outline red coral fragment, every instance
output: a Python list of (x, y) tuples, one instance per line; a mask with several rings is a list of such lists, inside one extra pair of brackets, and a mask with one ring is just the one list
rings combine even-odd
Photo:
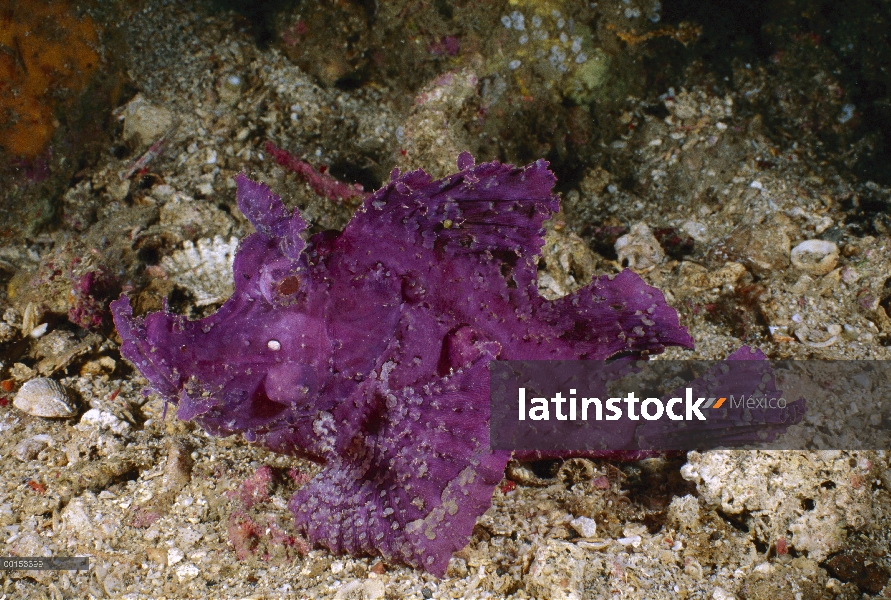
[(787, 541), (786, 541), (785, 537), (779, 537), (776, 541), (776, 552), (778, 556), (787, 555), (788, 551)]
[(130, 525), (135, 528), (147, 528), (159, 519), (161, 515), (157, 512), (140, 507), (135, 511), (136, 513), (130, 521)]
[(445, 36), (429, 44), (427, 48), (430, 53), (437, 56), (447, 55), (450, 56), (456, 56), (458, 53), (460, 48), (460, 44), (458, 40), (455, 36)]
[(269, 495), (269, 491), (273, 478), (273, 472), (271, 467), (267, 466), (263, 466), (257, 470), (254, 474), (243, 482), (236, 493), (234, 494), (241, 503), (245, 509), (251, 509), (255, 504), (266, 502), (270, 499)]
[(274, 523), (270, 523), (267, 528), (273, 544), (283, 546), (294, 548), (299, 554), (304, 555), (308, 554), (311, 549), (311, 547), (307, 541), (300, 537), (289, 535)]
[(362, 200), (369, 195), (360, 184), (349, 184), (339, 181), (325, 172), (328, 168), (324, 165), (317, 170), (308, 163), (298, 158), (287, 151), (277, 147), (270, 140), (265, 143), (265, 151), (270, 154), (278, 164), (299, 175), (308, 183), (315, 193), (328, 199), (333, 202), (338, 203), (355, 200)]
[(601, 476), (596, 478), (591, 482), (593, 488), (598, 489), (609, 489), (610, 485), (609, 479), (605, 476)]
[(238, 560), (245, 560), (249, 555), (253, 553), (258, 543), (259, 534), (257, 525), (248, 517), (242, 513), (238, 512), (230, 515), (228, 530), (228, 538), (235, 550)]
[(28, 487), (37, 493), (41, 495), (45, 494), (46, 490), (46, 486), (40, 483), (30, 479), (27, 483)]
[(312, 475), (301, 471), (295, 468), (290, 468), (287, 472), (288, 477), (296, 484), (299, 486), (301, 486), (307, 483), (312, 479)]
[(272, 546), (283, 546), (294, 550), (301, 555), (306, 555), (311, 548), (308, 542), (300, 537), (289, 535), (274, 522), (262, 520), (256, 521), (241, 511), (230, 514), (228, 528), (228, 538), (239, 560), (245, 560), (251, 555), (262, 552), (261, 558), (268, 561), (273, 557), (264, 550)]

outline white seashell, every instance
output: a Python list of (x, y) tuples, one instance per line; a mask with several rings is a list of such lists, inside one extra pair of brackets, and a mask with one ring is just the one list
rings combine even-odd
[(48, 323), (42, 323), (36, 327), (31, 330), (28, 335), (34, 339), (38, 339), (43, 336), (46, 332), (48, 328)]
[(34, 416), (50, 418), (64, 418), (73, 416), (77, 413), (74, 401), (62, 385), (53, 379), (40, 377), (28, 381), (20, 388), (13, 401), (14, 406), (20, 410)]
[(814, 275), (825, 275), (836, 267), (839, 255), (838, 247), (832, 242), (816, 239), (803, 241), (792, 249), (790, 256), (793, 266)]
[(40, 311), (37, 305), (33, 302), (29, 302), (26, 306), (22, 318), (22, 328), (21, 328), (23, 335), (26, 335), (32, 331), (38, 326), (38, 322), (41, 317)]
[(200, 307), (223, 302), (233, 293), (232, 267), (239, 240), (233, 237), (227, 241), (218, 236), (212, 240), (204, 238), (194, 243), (190, 241), (184, 242), (182, 250), (178, 250), (162, 259), (161, 264), (171, 281), (189, 291), (195, 299), (195, 305)]

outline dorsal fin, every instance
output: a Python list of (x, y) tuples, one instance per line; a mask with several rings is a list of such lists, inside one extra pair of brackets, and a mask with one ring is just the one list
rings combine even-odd
[(401, 174), (395, 169), (388, 184), (366, 199), (363, 206), (344, 231), (340, 241), (348, 246), (353, 239), (366, 245), (368, 240), (377, 238), (402, 239), (411, 246), (437, 250), (449, 255), (490, 253), (496, 259), (511, 263), (517, 283), (526, 284), (534, 279), (535, 266), (531, 259), (538, 254), (544, 242), (544, 222), (559, 209), (559, 199), (551, 191), (556, 180), (546, 161), (540, 160), (523, 167), (493, 162), (475, 165), (471, 156), (465, 152), (458, 157), (458, 172), (435, 182), (422, 170)]

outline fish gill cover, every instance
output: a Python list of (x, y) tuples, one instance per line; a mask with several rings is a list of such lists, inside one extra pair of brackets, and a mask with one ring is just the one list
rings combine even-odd
[(238, 205), (257, 230), (241, 242), (234, 264), (235, 292), (215, 314), (195, 322), (165, 311), (136, 318), (126, 295), (112, 304), (114, 319), (123, 342), (121, 350), (165, 400), (179, 404), (178, 415), (219, 436), (237, 433), (273, 451), (324, 462), (323, 470), (293, 496), (290, 506), (299, 528), (313, 541), (339, 553), (378, 555), (444, 576), (451, 554), (466, 545), (477, 518), (487, 509), (511, 452), (490, 450), (489, 362), (493, 360), (602, 360), (620, 353), (659, 353), (668, 345), (692, 347), (693, 341), (662, 294), (631, 271), (596, 278), (579, 291), (551, 302), (538, 295), (535, 260), (544, 242), (543, 223), (559, 209), (558, 197), (551, 192), (556, 179), (543, 159), (521, 168), (494, 162), (477, 165), (466, 151), (458, 157), (458, 172), (435, 182), (422, 170), (401, 174), (395, 169), (388, 184), (370, 196), (341, 233), (319, 233), (304, 241), (305, 221), (265, 185), (238, 174)]

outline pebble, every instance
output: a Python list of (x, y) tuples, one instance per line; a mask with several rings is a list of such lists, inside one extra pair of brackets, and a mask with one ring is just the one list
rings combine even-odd
[(76, 414), (76, 406), (72, 398), (61, 384), (51, 378), (39, 377), (28, 381), (20, 388), (13, 401), (14, 406), (20, 410), (34, 416), (49, 418), (67, 418)]
[(841, 272), (841, 280), (845, 283), (853, 283), (857, 281), (860, 276), (858, 272), (855, 268), (851, 267), (844, 267)]
[(148, 547), (145, 550), (147, 557), (151, 560), (163, 566), (167, 565), (168, 556), (167, 551), (162, 548)]
[(96, 377), (106, 374), (111, 374), (115, 370), (117, 363), (112, 357), (104, 356), (96, 360), (92, 360), (85, 363), (81, 368), (80, 372), (81, 376)]
[(835, 223), (829, 216), (823, 216), (820, 220), (815, 227), (815, 234), (821, 234), (831, 227)]
[(231, 75), (224, 78), (219, 82), (218, 89), (219, 99), (225, 104), (231, 106), (235, 104), (241, 99), (245, 87), (243, 78), (236, 75)]
[(634, 535), (628, 537), (616, 539), (616, 542), (622, 545), (635, 547), (636, 548), (640, 546), (642, 539), (640, 535)]
[(124, 121), (123, 138), (127, 141), (136, 145), (141, 149), (146, 148), (169, 132), (176, 122), (176, 116), (174, 112), (165, 107), (151, 102), (142, 95), (138, 94), (119, 112)]
[(380, 598), (384, 598), (386, 595), (386, 587), (384, 582), (379, 579), (369, 579), (364, 582), (364, 593), (367, 600), (376, 600)]
[(790, 243), (788, 231), (791, 223), (784, 215), (777, 215), (773, 222), (769, 223), (760, 222), (743, 224), (736, 228), (721, 242), (712, 247), (706, 255), (708, 266), (713, 269), (731, 262), (743, 264), (753, 275), (764, 277), (770, 276), (775, 271), (786, 268), (789, 262)]
[(805, 240), (791, 250), (790, 257), (792, 264), (797, 268), (813, 275), (824, 275), (835, 269), (839, 256), (838, 246), (832, 242), (821, 240)]
[(586, 517), (578, 517), (569, 522), (569, 524), (582, 538), (590, 538), (594, 536), (596, 532), (596, 520)]
[(707, 242), (709, 239), (707, 226), (694, 220), (689, 220), (682, 225), (681, 229), (696, 241), (701, 242)]
[(844, 324), (842, 330), (842, 335), (846, 340), (851, 341), (856, 341), (859, 337), (860, 332), (857, 328), (853, 326), (848, 324)]
[(180, 583), (184, 583), (193, 579), (200, 574), (200, 570), (194, 565), (188, 563), (176, 568), (177, 577)]
[(191, 445), (179, 439), (169, 438), (167, 444), (167, 458), (165, 463), (161, 485), (163, 492), (172, 498), (185, 486), (190, 482), (194, 459)]
[(825, 567), (832, 576), (844, 582), (854, 583), (861, 591), (870, 594), (880, 594), (889, 580), (889, 572), (881, 563), (857, 551), (846, 550), (834, 556), (826, 563)]
[(167, 553), (167, 559), (168, 565), (173, 565), (179, 562), (183, 559), (185, 555), (183, 551), (176, 547), (171, 547)]
[(713, 600), (735, 600), (736, 596), (720, 587), (716, 587), (713, 592), (712, 596)]
[(47, 331), (48, 327), (48, 323), (42, 323), (31, 330), (28, 335), (32, 338), (38, 339), (44, 335)]
[(715, 270), (708, 270), (701, 266), (689, 261), (684, 261), (681, 267), (686, 282), (692, 287), (699, 290), (712, 289), (718, 290), (727, 286), (733, 287), (746, 274), (747, 270), (742, 264), (734, 262), (729, 262), (719, 269)]

